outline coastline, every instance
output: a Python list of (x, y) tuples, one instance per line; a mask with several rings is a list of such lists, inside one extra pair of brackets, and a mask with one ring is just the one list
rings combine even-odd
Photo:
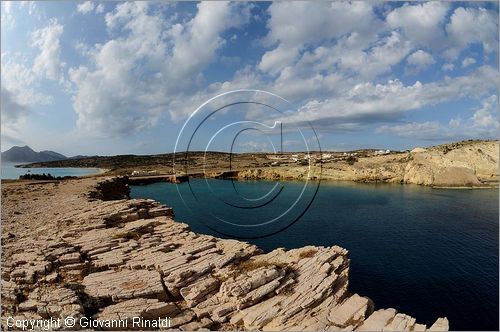
[[(384, 328), (402, 330), (421, 330), (426, 327), (416, 323), (415, 319), (391, 309), (375, 309), (371, 299), (348, 291), (349, 261), (347, 250), (339, 247), (308, 247), (290, 250), (277, 249), (267, 253), (248, 243), (192, 233), (187, 225), (173, 220), (173, 210), (148, 199), (126, 199), (128, 187), (125, 181), (116, 178), (88, 177), (54, 183), (40, 183), (29, 186), (19, 182), (2, 185), (2, 238), (4, 245), (4, 267), (2, 273), (2, 291), (4, 315), (14, 314), (26, 317), (56, 317), (71, 314), (75, 317), (93, 316), (102, 319), (115, 317), (121, 312), (134, 313), (147, 319), (168, 315), (172, 317), (172, 324), (184, 330), (203, 328), (252, 330), (259, 329), (312, 329), (331, 328), (379, 330)], [(448, 330), (448, 320), (439, 317), (431, 330)], [(14, 202), (23, 196), (26, 201)], [(63, 286), (72, 283), (71, 289)]]
[[(73, 176), (78, 177), (99, 176), (106, 173), (110, 170), (105, 168), (91, 167), (18, 167), (21, 165), (10, 162), (2, 162), (2, 176), (1, 181), (14, 181), (19, 180), (19, 176), (27, 174), (40, 174), (44, 173), (47, 174), (54, 173), (53, 176)], [(77, 170), (91, 170), (93, 173), (83, 174), (78, 174)], [(10, 169), (16, 170), (14, 175)], [(32, 172), (28, 172), (28, 169), (34, 170)], [(62, 175), (60, 173), (62, 169), (64, 170)], [(3, 176), (10, 176), (4, 179)], [(39, 169), (44, 169), (43, 171), (39, 171)], [(16, 176), (15, 178), (12, 176)]]
[[(142, 156), (127, 156), (97, 157), (79, 160), (67, 160), (45, 163), (35, 163), (31, 166), (48, 167), (65, 167), (69, 166), (105, 168), (109, 176), (131, 176), (138, 173), (143, 178), (163, 176), (185, 177), (183, 172), (172, 173), (179, 167), (192, 176), (206, 175), (210, 177), (255, 180), (263, 179), (274, 180), (308, 180), (320, 179), (324, 181), (350, 181), (366, 183), (390, 183), (413, 184), (439, 188), (498, 188), (499, 180), (498, 168), (499, 158), (499, 141), (463, 141), (426, 148), (417, 148), (411, 151), (399, 151), (382, 154), (367, 150), (349, 153), (326, 153), (312, 152), (309, 160), (303, 153), (287, 153), (277, 156), (264, 153), (231, 155), (227, 153), (215, 152), (202, 153), (198, 152), (190, 152), (186, 159), (183, 153), (178, 165), (174, 165), (174, 154)], [(185, 163), (190, 164), (189, 169), (182, 169)], [(307, 165), (302, 165), (307, 160)]]

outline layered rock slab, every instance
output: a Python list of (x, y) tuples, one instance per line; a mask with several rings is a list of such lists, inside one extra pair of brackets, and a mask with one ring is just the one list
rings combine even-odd
[[(368, 298), (348, 291), (349, 261), (347, 250), (339, 247), (307, 247), (291, 250), (278, 249), (266, 254), (251, 244), (192, 233), (187, 225), (174, 221), (172, 210), (152, 200), (125, 200), (109, 181), (105, 186), (114, 188), (112, 196), (121, 199), (102, 201), (98, 192), (89, 200), (79, 192), (69, 190), (72, 182), (53, 188), (62, 192), (71, 209), (58, 211), (49, 217), (46, 222), (30, 234), (23, 233), (24, 228), (30, 229), (34, 225), (14, 223), (7, 225), (10, 236), (4, 236), (4, 262), (2, 273), (2, 307), (4, 316), (29, 317), (60, 317), (67, 315), (108, 319), (135, 316), (153, 320), (167, 316), (171, 318), (172, 328), (183, 330), (214, 329), (269, 330), (425, 330), (426, 326), (418, 323), (410, 316), (398, 313), (393, 309), (380, 309), (374, 312), (374, 306)], [(434, 330), (447, 330), (449, 321), (441, 317), (430, 328)], [(50, 204), (40, 205), (40, 213), (51, 214), (43, 209)]]

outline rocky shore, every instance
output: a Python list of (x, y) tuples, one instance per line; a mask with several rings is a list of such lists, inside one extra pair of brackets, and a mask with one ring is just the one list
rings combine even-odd
[[(235, 330), (448, 330), (448, 320), (436, 314), (436, 321), (431, 327), (420, 324), (412, 317), (392, 309), (379, 308), (367, 297), (349, 292), (349, 260), (347, 250), (339, 247), (307, 247), (291, 250), (278, 249), (265, 253), (255, 246), (241, 241), (221, 239), (191, 232), (187, 225), (173, 220), (173, 210), (148, 199), (127, 199), (127, 184), (115, 179), (83, 178), (56, 182), (11, 182), (2, 184), (2, 329), (11, 329), (8, 319), (41, 319), (73, 317), (78, 323), (72, 328), (62, 326), (61, 329), (83, 329), (90, 326), (80, 326), (78, 322), (124, 320), (140, 317), (152, 324), (159, 319), (170, 318), (169, 328), (187, 331), (204, 329)], [(114, 329), (109, 326), (93, 326), (98, 329)]]
[(354, 162), (326, 162), (321, 164), (321, 170), (317, 164), (311, 167), (305, 166), (284, 166), (269, 168), (256, 168), (243, 170), (237, 175), (241, 179), (280, 179), (299, 180), (307, 178), (308, 173), (324, 180), (342, 180), (347, 181), (413, 184), (437, 187), (460, 188), (498, 188), (499, 176), (498, 172), (499, 158), (499, 148), (498, 141), (465, 141), (426, 148), (416, 148), (407, 152), (401, 152), (384, 155), (359, 158)]

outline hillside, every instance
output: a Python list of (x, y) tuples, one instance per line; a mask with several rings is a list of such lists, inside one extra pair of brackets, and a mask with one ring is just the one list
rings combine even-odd
[[(291, 152), (280, 155), (257, 153), (233, 154), (217, 152), (190, 152), (186, 161), (184, 152), (176, 154), (176, 173), (216, 173), (231, 170), (236, 171), (239, 179), (302, 179), (307, 177), (307, 172), (314, 177), (323, 179), (368, 182), (404, 183), (444, 187), (473, 187), (496, 186), (498, 182), (499, 148), (498, 141), (470, 140), (424, 148), (416, 148), (410, 151), (368, 150), (360, 150), (345, 152), (311, 152), (309, 156), (305, 153)], [(110, 174), (130, 175), (135, 171), (144, 174), (172, 174), (174, 153), (155, 155), (128, 155), (86, 158), (34, 163), (23, 167), (92, 167), (108, 169)], [(309, 164), (309, 157), (311, 161), (311, 168)]]

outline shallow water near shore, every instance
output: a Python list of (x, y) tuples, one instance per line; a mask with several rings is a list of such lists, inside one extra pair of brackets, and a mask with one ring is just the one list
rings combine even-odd
[(70, 168), (66, 167), (54, 168), (18, 168), (14, 167), (20, 163), (5, 163), (1, 162), (1, 179), (19, 179), (19, 176), (29, 173), (34, 174), (50, 174), (54, 176), (79, 176), (95, 174), (102, 172), (97, 168)]
[[(361, 184), (346, 182), (322, 182), (310, 207), (300, 219), (284, 231), (268, 237), (246, 240), (268, 251), (279, 247), (294, 248), (308, 245), (341, 246), (349, 250), (351, 259), (350, 290), (371, 298), (378, 309), (391, 307), (411, 315), (429, 326), (440, 316), (448, 316), (451, 330), (498, 330), (499, 234), (499, 197), (497, 189), (473, 190), (458, 190), (434, 189), (411, 185)], [(219, 201), (230, 201), (235, 194), (235, 188), (247, 202), (263, 195), (276, 186), (272, 181), (238, 181), (218, 180), (191, 179), (190, 183), (176, 184), (159, 183), (143, 186), (133, 186), (131, 196), (135, 198), (152, 198), (174, 208), (176, 220), (188, 223), (193, 231), (223, 237), (212, 229), (224, 230), (224, 223), (213, 219), (208, 212), (228, 205), (209, 200), (214, 196), (220, 196)], [(283, 189), (273, 201), (272, 211), (281, 206), (285, 211), (303, 187), (303, 182), (283, 182)], [(231, 216), (239, 223), (252, 223), (261, 216), (265, 218), (272, 212), (264, 207), (254, 210), (242, 208), (240, 214)], [(216, 211), (226, 219), (234, 211), (230, 208), (225, 211)], [(196, 189), (197, 199), (185, 194), (191, 187)], [(304, 196), (308, 199), (315, 188), (311, 185)], [(184, 203), (178, 192), (183, 193)]]

